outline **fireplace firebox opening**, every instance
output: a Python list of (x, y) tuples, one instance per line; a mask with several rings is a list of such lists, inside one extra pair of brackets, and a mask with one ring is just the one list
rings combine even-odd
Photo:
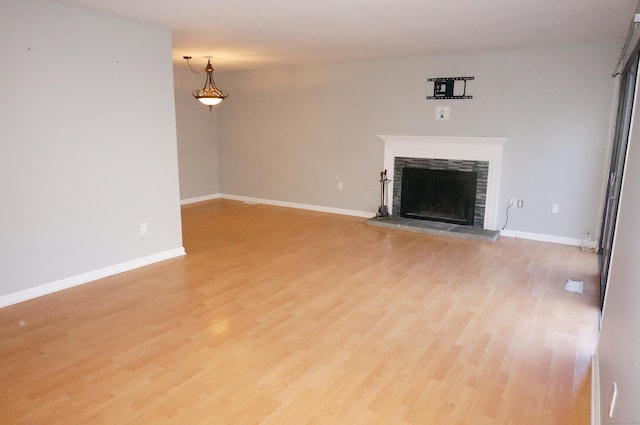
[(479, 174), (475, 171), (440, 170), (410, 167), (402, 167), (402, 189), (400, 207), (400, 216), (410, 218), (437, 221), (470, 226), (474, 226), (474, 215), (476, 200), (476, 187)]

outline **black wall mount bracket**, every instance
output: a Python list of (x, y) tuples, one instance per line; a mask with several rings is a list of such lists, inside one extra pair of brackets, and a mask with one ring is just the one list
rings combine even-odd
[(439, 77), (437, 78), (428, 78), (427, 81), (434, 83), (434, 87), (433, 96), (427, 96), (426, 99), (471, 99), (474, 97), (466, 94), (466, 85), (468, 80), (474, 80), (474, 77)]

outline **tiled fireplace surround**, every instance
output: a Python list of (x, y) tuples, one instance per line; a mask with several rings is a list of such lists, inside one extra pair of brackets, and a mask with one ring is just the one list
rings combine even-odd
[(413, 158), (395, 157), (394, 165), (395, 169), (393, 178), (392, 210), (399, 214), (401, 203), (403, 172), (404, 167), (413, 167), (434, 170), (469, 171), (473, 171), (477, 172), (476, 191), (473, 227), (483, 228), (484, 222), (488, 173), (489, 165), (487, 161), (477, 161), (427, 158)]
[(421, 136), (398, 136), (380, 135), (385, 144), (384, 153), (384, 166), (391, 181), (388, 188), (386, 201), (391, 215), (399, 216), (402, 175), (401, 167), (409, 165), (433, 169), (466, 170), (478, 171), (478, 178), (474, 227), (483, 228), (489, 230), (497, 230), (497, 217), (502, 155), (502, 148), (507, 138), (491, 137), (443, 137)]

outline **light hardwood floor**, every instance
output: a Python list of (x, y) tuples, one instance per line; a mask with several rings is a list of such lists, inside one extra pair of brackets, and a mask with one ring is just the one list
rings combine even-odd
[[(183, 207), (185, 256), (8, 307), (0, 310), (0, 424), (21, 424), (286, 425), (315, 424), (339, 425), (536, 424), (588, 424), (590, 416), (590, 360), (596, 343), (598, 319), (595, 254), (582, 252), (579, 248), (507, 238), (492, 243), (462, 240), (367, 226), (359, 218), (218, 200)], [(585, 294), (563, 291), (566, 278), (585, 281)]]

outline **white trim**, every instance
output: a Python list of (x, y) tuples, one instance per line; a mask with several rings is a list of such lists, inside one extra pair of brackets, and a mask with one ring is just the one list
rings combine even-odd
[(258, 198), (237, 195), (225, 194), (221, 194), (220, 197), (226, 199), (241, 201), (250, 203), (263, 204), (283, 207), (308, 210), (336, 214), (360, 217), (365, 218), (371, 218), (375, 216), (375, 212), (370, 212), (344, 209), (307, 204), (288, 202)]
[(600, 425), (601, 421), (600, 410), (600, 384), (599, 361), (599, 350), (597, 347), (595, 353), (592, 359), (592, 368), (591, 391), (591, 425)]
[(509, 230), (501, 230), (501, 236), (517, 238), (538, 241), (547, 242), (566, 245), (575, 246), (581, 246), (583, 240), (579, 239), (557, 236), (524, 232)]
[(221, 196), (220, 192), (215, 194), (207, 195), (196, 197), (184, 199), (183, 198), (180, 202), (181, 205), (185, 205), (200, 202), (216, 199), (219, 199)]
[[(306, 204), (273, 200), (239, 195), (226, 194), (222, 193), (211, 199), (226, 199), (245, 202), (249, 203), (271, 205), (289, 208), (300, 209), (322, 212), (365, 218), (371, 218), (375, 216), (375, 212), (352, 210)], [(554, 243), (573, 246), (581, 246), (582, 240), (578, 239), (549, 235), (514, 231), (506, 229), (501, 231), (501, 236)]]
[[(500, 179), (502, 164), (502, 148), (507, 139), (503, 137), (446, 137), (377, 135), (384, 141), (384, 167), (388, 172), (390, 176), (394, 176), (394, 163), (395, 157), (405, 157), (485, 161), (489, 162), (487, 189), (487, 195), (483, 228), (490, 230), (497, 230), (497, 222)], [(393, 181), (389, 185), (387, 196), (387, 203), (389, 211), (392, 215)]]
[(0, 308), (19, 303), (28, 300), (87, 283), (103, 278), (179, 256), (185, 255), (185, 251), (183, 247), (179, 247), (174, 249), (146, 256), (107, 267), (73, 276), (20, 291), (5, 295), (0, 296)]

